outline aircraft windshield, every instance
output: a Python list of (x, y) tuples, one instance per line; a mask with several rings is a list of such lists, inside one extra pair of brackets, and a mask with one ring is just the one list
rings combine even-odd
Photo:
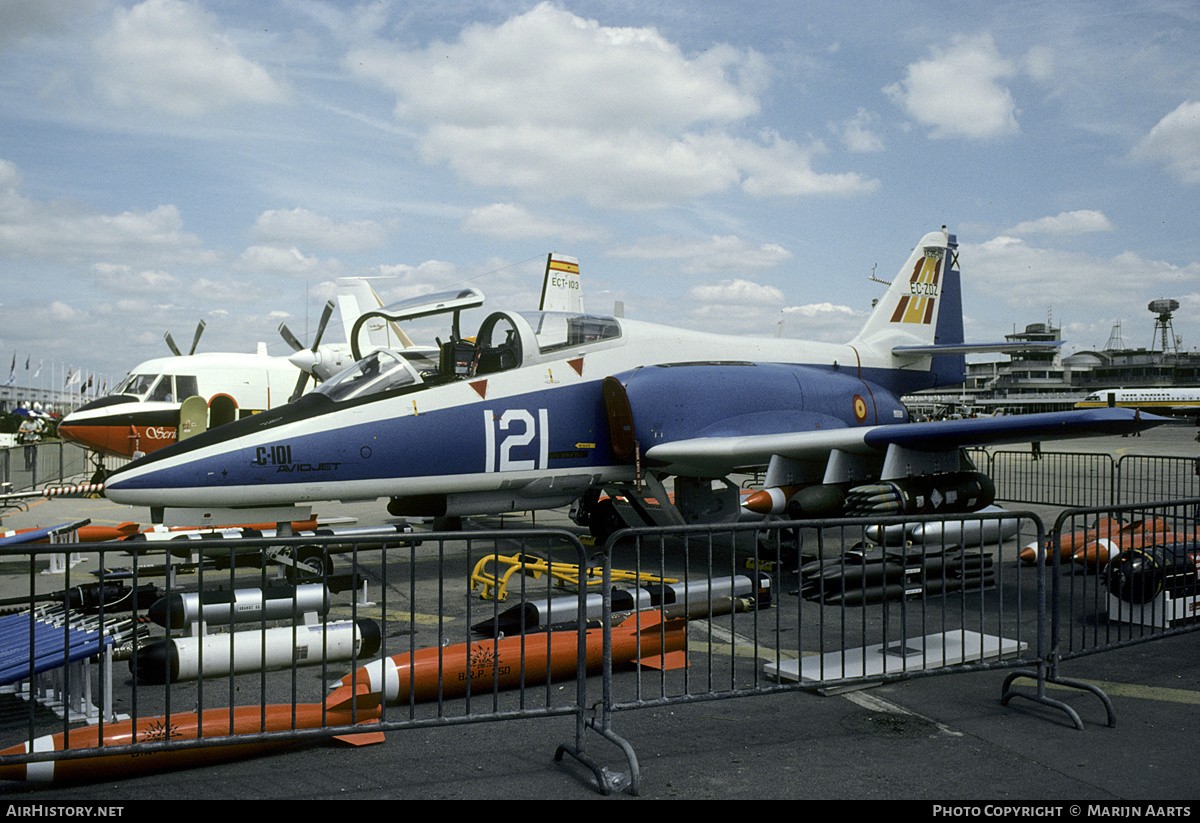
[(617, 320), (609, 317), (558, 312), (521, 313), (533, 329), (541, 353), (546, 353), (621, 337), (621, 329)]
[(380, 350), (371, 354), (324, 382), (315, 390), (337, 401), (345, 401), (421, 383), (421, 378), (410, 363), (398, 353), (388, 350)]
[(130, 374), (112, 393), (135, 396), (144, 401), (152, 401), (171, 402), (199, 394), (197, 377), (193, 375), (162, 375)]
[(119, 394), (124, 394), (136, 396), (140, 399), (144, 399), (160, 376), (158, 375), (137, 375), (131, 374), (118, 386), (114, 393)]

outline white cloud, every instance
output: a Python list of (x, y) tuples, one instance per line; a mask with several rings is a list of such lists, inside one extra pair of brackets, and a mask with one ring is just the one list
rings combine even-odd
[(1047, 216), (1031, 221), (1024, 221), (1011, 228), (1009, 232), (1016, 235), (1035, 234), (1074, 235), (1097, 232), (1110, 232), (1115, 228), (1102, 212), (1095, 210), (1077, 210), (1061, 213), (1056, 216)]
[(111, 29), (94, 40), (93, 49), (98, 69), (95, 79), (99, 89), (113, 103), (122, 107), (143, 107), (177, 116), (196, 117), (227, 105), (242, 103), (279, 103), (287, 98), (287, 90), (261, 66), (241, 55), (234, 40), (216, 30), (215, 22), (196, 5), (182, 0), (148, 0), (129, 9), (116, 8)]
[(734, 334), (774, 336), (796, 339), (844, 342), (852, 338), (861, 326), (866, 314), (843, 305), (824, 303), (780, 307), (785, 297), (781, 290), (742, 279), (732, 279), (715, 284), (695, 287), (689, 293), (690, 299), (701, 304), (689, 313), (690, 321), (710, 330)]
[(1014, 65), (999, 54), (989, 34), (972, 38), (956, 37), (949, 49), (931, 47), (931, 58), (910, 64), (905, 79), (884, 88), (884, 92), (915, 121), (931, 127), (930, 136), (934, 138), (966, 137), (972, 139), (987, 139), (1015, 134), (1019, 131), (1016, 106), (1010, 90), (1001, 82), (1017, 74)]
[(457, 174), (476, 184), (512, 187), (541, 198), (580, 197), (593, 204), (622, 208), (649, 208), (741, 187), (755, 195), (790, 195), (869, 190), (871, 184), (853, 175), (822, 175), (811, 170), (809, 152), (772, 134), (753, 141), (727, 133), (759, 112), (758, 94), (766, 85), (767, 70), (760, 54), (719, 44), (692, 58), (651, 28), (611, 28), (544, 3), (497, 26), (477, 24), (463, 30), (456, 41), (407, 52), (382, 44), (352, 52), (346, 61), (353, 70), (397, 94), (396, 116), (426, 129), (418, 145), (426, 162), (448, 164)]
[(55, 320), (66, 322), (77, 320), (82, 314), (69, 305), (61, 301), (53, 301), (50, 305), (50, 314)]
[(324, 260), (314, 257), (307, 257), (294, 247), (288, 248), (265, 245), (258, 245), (247, 248), (233, 264), (234, 269), (241, 272), (267, 274), (312, 278), (336, 277), (343, 275), (341, 263), (335, 259)]
[(1186, 101), (1162, 118), (1138, 144), (1131, 153), (1134, 160), (1160, 162), (1165, 164), (1172, 174), (1185, 183), (1200, 183), (1200, 101)]
[(695, 286), (690, 291), (690, 295), (693, 299), (707, 303), (715, 303), (725, 306), (729, 304), (738, 304), (752, 306), (760, 306), (780, 303), (785, 299), (782, 291), (777, 288), (741, 279), (732, 279), (713, 284)]
[(415, 266), (407, 264), (385, 264), (374, 267), (370, 276), (381, 279), (372, 282), (372, 286), (383, 301), (385, 305), (449, 288), (452, 284), (461, 282), (464, 278), (462, 272), (454, 264), (442, 261), (430, 260)]
[(23, 178), (15, 164), (8, 160), (0, 159), (0, 186), (5, 190), (5, 196), (10, 198), (15, 196), (16, 190), (23, 184)]
[(76, 203), (31, 200), (20, 193), (22, 178), (15, 165), (0, 159), (0, 254), (15, 258), (73, 261), (101, 258), (120, 258), (129, 263), (130, 259), (197, 264), (215, 263), (215, 255), (204, 250), (198, 237), (184, 232), (182, 216), (174, 205), (160, 205), (150, 211), (130, 210), (115, 214), (96, 212)]
[(131, 266), (122, 264), (96, 263), (91, 268), (92, 275), (104, 286), (107, 291), (132, 293), (140, 297), (153, 294), (171, 295), (178, 290), (180, 283), (178, 278), (166, 272), (154, 270), (138, 270)]
[(854, 309), (849, 306), (827, 302), (784, 307), (778, 320), (783, 337), (809, 339), (830, 342), (844, 342), (849, 340), (858, 332), (868, 316), (869, 312)]
[(1193, 293), (1200, 274), (1200, 262), (1181, 266), (1158, 260), (1147, 259), (1133, 252), (1124, 252), (1108, 259), (1081, 252), (1035, 247), (1011, 236), (1001, 236), (980, 245), (964, 245), (960, 252), (964, 281), (976, 295), (983, 293), (997, 306), (1008, 305), (1018, 323), (1051, 308), (1058, 314), (1115, 317), (1137, 313), (1140, 317), (1148, 300)]
[[(673, 129), (698, 123), (736, 122), (759, 111), (754, 93), (762, 86), (762, 58), (720, 45), (691, 60), (651, 28), (610, 28), (544, 3), (497, 26), (476, 24), (463, 29), (456, 43), (434, 43), (422, 52), (400, 52), (390, 49), (359, 50), (349, 56), (350, 65), (366, 76), (374, 77), (398, 94), (397, 113), (402, 119), (439, 120), (477, 129), (515, 120), (543, 125), (568, 124), (590, 130), (606, 130), (614, 124)], [(726, 75), (739, 72), (748, 81), (740, 86)]]
[(782, 311), (786, 314), (797, 314), (806, 318), (818, 318), (832, 316), (845, 316), (865, 319), (867, 313), (855, 310), (848, 306), (835, 304), (827, 302), (808, 304), (797, 306), (785, 307)]
[(877, 118), (861, 106), (854, 116), (840, 123), (830, 123), (829, 127), (832, 132), (838, 135), (847, 151), (851, 153), (876, 153), (884, 150), (884, 145), (882, 140), (870, 127)]
[(773, 267), (792, 259), (792, 253), (777, 244), (753, 244), (735, 236), (729, 235), (703, 238), (657, 237), (641, 239), (636, 245), (611, 250), (607, 256), (616, 258), (655, 261), (676, 261), (679, 273), (686, 275), (701, 275), (719, 272), (744, 272), (759, 271)]
[[(229, 313), (218, 307), (236, 305), (251, 305), (274, 296), (261, 288), (257, 288), (247, 282), (224, 279), (200, 278), (191, 284), (188, 293), (197, 303), (209, 308), (205, 310), (205, 315), (226, 315)], [(247, 328), (253, 327), (253, 323), (247, 322), (243, 319)]]
[(251, 232), (253, 238), (271, 244), (296, 244), (311, 248), (318, 248), (359, 251), (382, 247), (387, 242), (387, 233), (383, 226), (373, 221), (338, 221), (302, 208), (287, 210), (268, 210), (259, 215)]
[(585, 225), (577, 222), (549, 219), (536, 216), (522, 206), (512, 203), (496, 203), (492, 205), (472, 210), (460, 225), (464, 231), (470, 234), (498, 237), (509, 239), (556, 237), (568, 242), (581, 242), (602, 239), (609, 235), (603, 227)]
[(744, 174), (742, 188), (747, 194), (758, 196), (843, 195), (875, 191), (879, 186), (879, 181), (865, 179), (856, 173), (822, 174), (813, 171), (810, 162), (811, 156), (826, 152), (824, 145), (818, 141), (805, 148), (771, 130), (761, 134), (761, 143), (722, 136), (706, 138), (715, 156), (732, 158)]

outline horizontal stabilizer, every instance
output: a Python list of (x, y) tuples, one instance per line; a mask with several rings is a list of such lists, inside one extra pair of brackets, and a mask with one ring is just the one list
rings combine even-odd
[(892, 347), (892, 354), (897, 356), (952, 355), (983, 353), (1001, 353), (1056, 352), (1066, 341), (1028, 342), (1020, 343), (1006, 342), (971, 344), (967, 343), (951, 344), (938, 344), (903, 346)]

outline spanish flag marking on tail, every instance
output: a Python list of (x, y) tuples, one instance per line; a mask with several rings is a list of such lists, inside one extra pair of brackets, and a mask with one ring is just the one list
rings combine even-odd
[(579, 266), (577, 262), (559, 258), (551, 258), (548, 268), (552, 271), (557, 271), (572, 274), (579, 274)]

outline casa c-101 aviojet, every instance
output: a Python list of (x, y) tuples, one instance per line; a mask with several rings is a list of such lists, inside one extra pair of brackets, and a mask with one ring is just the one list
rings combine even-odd
[[(283, 323), (278, 331), (295, 352), (287, 357), (269, 357), (262, 342), (257, 353), (195, 353), (205, 323), (201, 320), (188, 355), (183, 355), (167, 332), (166, 340), (175, 356), (146, 361), (133, 369), (112, 394), (94, 400), (69, 413), (56, 429), (63, 439), (83, 446), (98, 456), (139, 457), (205, 430), (282, 405), (302, 394), (311, 382), (326, 379), (360, 358), (364, 342), (368, 351), (380, 348), (403, 348), (409, 360), (438, 359), (434, 348), (416, 345), (395, 325), (368, 313), (383, 305), (365, 278), (338, 278), (337, 301), (346, 341), (322, 345), (321, 341), (335, 306), (332, 300), (325, 305), (312, 346), (301, 343)], [(581, 307), (578, 260), (553, 253), (547, 257), (540, 308), (572, 309)], [(98, 471), (94, 482), (101, 481), (104, 471)]]
[(1130, 432), (1154, 425), (1161, 419), (1118, 408), (935, 422), (912, 422), (900, 396), (921, 389), (963, 383), (966, 352), (1004, 350), (1007, 344), (964, 345), (957, 241), (944, 227), (923, 236), (857, 335), (847, 344), (713, 334), (578, 312), (496, 312), (486, 315), (473, 339), (460, 336), (458, 305), (474, 305), (474, 290), (430, 297), (427, 313), (409, 306), (394, 316), (413, 317), (439, 310), (453, 313), (453, 328), (435, 364), (409, 359), (402, 350), (377, 350), (294, 402), (164, 448), (111, 474), (105, 493), (115, 502), (156, 507), (270, 507), (330, 500), (390, 499), (387, 510), (396, 516), (450, 517), (552, 508), (575, 503), (581, 524), (602, 517), (602, 490), (645, 484), (660, 504), (669, 499), (662, 480), (674, 477), (673, 516), (681, 523), (736, 517), (740, 508), (728, 474), (766, 469), (764, 490), (746, 506), (766, 515), (833, 516), (847, 512), (846, 489), (884, 481), (905, 490), (911, 501), (939, 502), (938, 512), (976, 510), (991, 501), (980, 489), (991, 483), (962, 460), (963, 446)]

